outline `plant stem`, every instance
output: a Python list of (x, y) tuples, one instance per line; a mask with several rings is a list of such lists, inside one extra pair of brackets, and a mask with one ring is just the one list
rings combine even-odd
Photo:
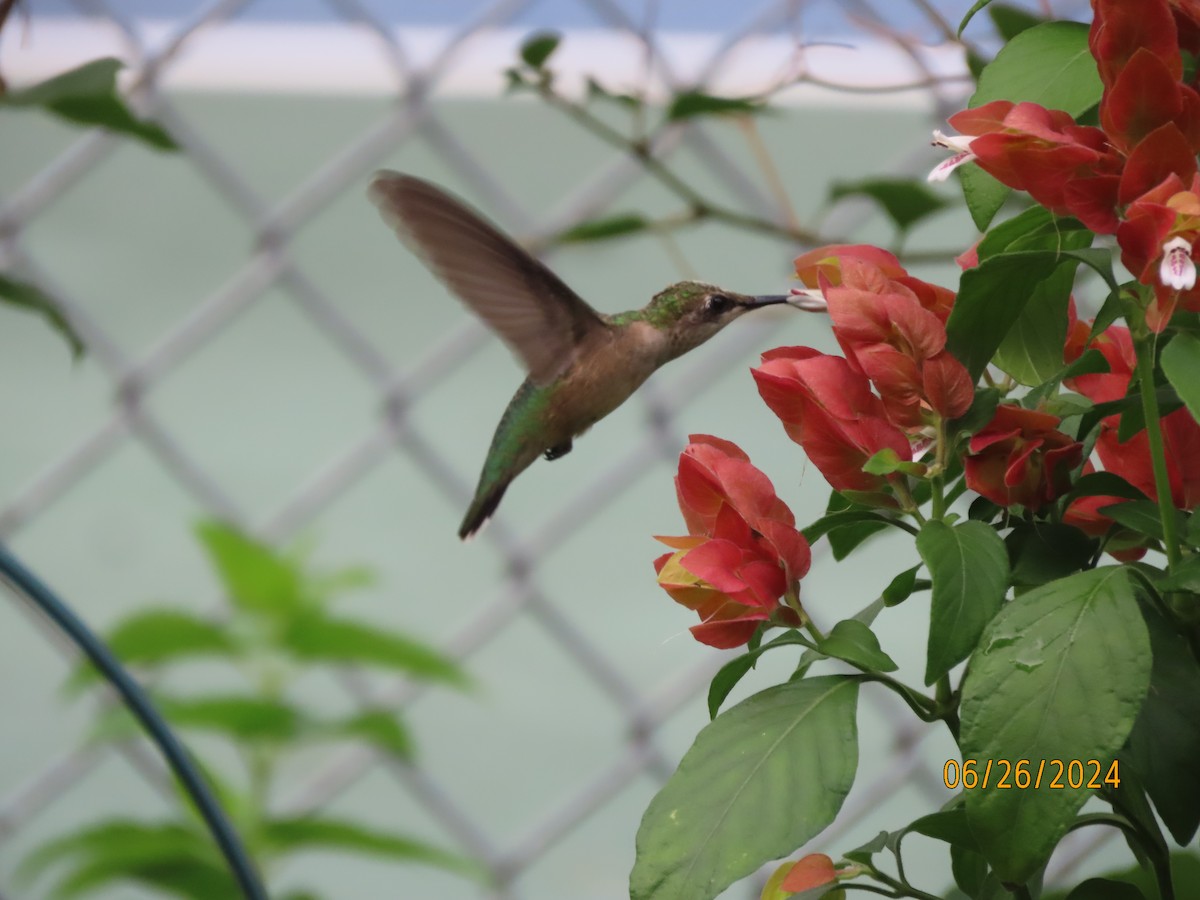
[[(804, 614), (805, 620), (804, 629), (808, 631), (818, 645), (825, 640), (825, 636), (817, 627), (810, 617)], [(816, 646), (812, 649), (818, 649)]]
[(1140, 393), (1153, 470), (1158, 505), (1169, 571), (1173, 571), (1180, 562), (1181, 556), (1176, 530), (1176, 512), (1172, 502), (1172, 495), (1161, 426), (1160, 413), (1154, 382), (1154, 338), (1148, 335), (1141, 335), (1135, 342)]
[(924, 900), (942, 900), (936, 896), (923, 891), (906, 882), (902, 882), (878, 870), (872, 870), (871, 876), (899, 892), (899, 896), (908, 896)]
[(889, 688), (904, 700), (921, 720), (927, 722), (933, 722), (941, 718), (938, 714), (937, 703), (925, 695), (894, 678), (882, 673), (864, 670), (864, 676), (867, 680), (879, 683)]
[(870, 885), (851, 882), (845, 882), (839, 886), (844, 890), (856, 890), (875, 894), (893, 898), (898, 898), (904, 895), (894, 891), (890, 891)]
[(959, 735), (960, 723), (957, 711), (953, 704), (953, 691), (950, 683), (949, 674), (944, 674), (937, 682), (935, 689), (936, 704), (941, 718), (945, 722), (953, 737), (957, 740)]
[(903, 476), (888, 479), (900, 501), (902, 510), (913, 517), (922, 527), (927, 521), (920, 511), (911, 493)]
[(768, 219), (736, 211), (714, 203), (704, 197), (655, 157), (650, 150), (650, 138), (634, 142), (578, 104), (571, 102), (554, 91), (551, 85), (543, 82), (537, 86), (538, 93), (547, 103), (565, 114), (603, 141), (634, 156), (645, 169), (662, 184), (694, 208), (697, 219), (706, 216), (734, 225), (811, 245), (821, 244), (821, 236), (809, 230), (795, 226), (783, 225)]
[(931, 510), (931, 518), (937, 521), (944, 519), (946, 511), (946, 505), (944, 489), (944, 473), (948, 450), (948, 439), (945, 419), (939, 416), (937, 428), (935, 455), (932, 475), (930, 480), (932, 505)]

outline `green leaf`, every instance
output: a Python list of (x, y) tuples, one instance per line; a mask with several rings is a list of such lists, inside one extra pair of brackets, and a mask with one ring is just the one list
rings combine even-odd
[(246, 741), (286, 741), (298, 735), (303, 724), (303, 714), (284, 701), (259, 697), (235, 695), (213, 695), (195, 698), (162, 700), (160, 705), (168, 720), (179, 727), (215, 731)]
[(880, 831), (876, 837), (865, 843), (843, 854), (844, 858), (867, 865), (871, 864), (873, 856), (887, 848), (890, 835), (885, 831)]
[(874, 511), (862, 509), (847, 509), (821, 517), (801, 531), (810, 545), (823, 537), (836, 531), (865, 525), (870, 526), (869, 535), (889, 526), (899, 527), (903, 530), (910, 530), (911, 526), (899, 519)]
[(1000, 37), (1006, 42), (1010, 41), (1019, 34), (1044, 21), (1023, 9), (1005, 4), (993, 3), (988, 9), (988, 13)]
[(862, 470), (870, 474), (887, 475), (900, 472), (922, 478), (927, 472), (927, 466), (922, 463), (903, 460), (896, 451), (890, 448), (884, 448), (871, 456), (863, 465)]
[[(1069, 301), (1079, 263), (1078, 259), (1068, 259), (1056, 267), (1051, 274), (1035, 286), (1028, 301), (997, 349), (993, 361), (1002, 370), (1024, 385), (1037, 385), (1054, 378), (1063, 367), (1063, 349), (1066, 339)], [(1069, 246), (1064, 249), (1082, 249), (1093, 237), (1088, 232), (1068, 232), (1071, 242), (1081, 246)]]
[(947, 349), (966, 366), (973, 380), (977, 380), (1041, 283), (1061, 265), (1061, 258), (1057, 253), (1046, 251), (1028, 251), (998, 255), (985, 260), (978, 266), (963, 273), (955, 305), (947, 323)]
[(1121, 477), (1111, 472), (1099, 471), (1085, 474), (1079, 477), (1070, 491), (1065, 496), (1065, 505), (1080, 497), (1093, 496), (1111, 496), (1135, 500), (1146, 500), (1145, 494)]
[(896, 851), (898, 856), (900, 850), (899, 841), (911, 831), (950, 844), (951, 868), (955, 883), (967, 897), (1001, 900), (1009, 895), (989, 871), (986, 861), (979, 852), (978, 845), (971, 834), (961, 793), (939, 812), (924, 816), (914, 821), (896, 837)]
[[(126, 665), (149, 665), (198, 657), (233, 657), (238, 655), (237, 646), (224, 627), (190, 613), (169, 609), (150, 609), (134, 614), (121, 621), (105, 638), (109, 648)], [(100, 678), (97, 670), (87, 662), (77, 668), (66, 685), (67, 691), (73, 691)]]
[(520, 49), (520, 54), (523, 61), (532, 68), (541, 70), (549, 58), (561, 43), (561, 35), (555, 32), (543, 31), (534, 33), (523, 44)]
[(640, 109), (645, 103), (641, 96), (629, 93), (619, 93), (608, 90), (594, 78), (590, 76), (586, 79), (589, 99), (598, 98), (615, 103), (630, 109)]
[(951, 846), (950, 850), (952, 874), (956, 884), (965, 895), (976, 900), (998, 900), (1005, 897), (1011, 897), (989, 870), (986, 860), (978, 851), (966, 849), (958, 846)]
[[(831, 657), (815, 647), (810, 647), (804, 651), (790, 680), (799, 680), (805, 677), (812, 664)], [(852, 619), (864, 626), (869, 627), (885, 607), (882, 597), (879, 597), (853, 615)]]
[[(1112, 253), (1109, 249), (1101, 247), (1085, 247), (1081, 249), (1064, 249), (1064, 255), (1077, 259), (1098, 274), (1104, 281), (1110, 292), (1109, 297), (1119, 296), (1120, 288), (1112, 268)], [(1092, 337), (1099, 333), (1096, 329), (1096, 323), (1100, 321), (1099, 313), (1097, 319), (1093, 323)], [(1107, 327), (1115, 318), (1105, 323), (1101, 330)]]
[(876, 202), (901, 232), (906, 231), (914, 224), (946, 207), (949, 203), (945, 198), (931, 190), (924, 180), (889, 178), (870, 178), (852, 182), (837, 182), (831, 188), (829, 197), (832, 202), (851, 196), (864, 196)]
[(72, 898), (112, 884), (135, 882), (157, 887), (173, 896), (198, 899), (236, 895), (238, 891), (228, 871), (218, 858), (209, 837), (172, 822), (146, 822), (112, 818), (77, 830), (38, 847), (24, 859), (18, 873), (20, 880), (31, 880), (54, 866), (65, 870), (52, 895), (61, 898)]
[(1155, 813), (1135, 768), (1129, 761), (1128, 742), (1114, 762), (1119, 766), (1120, 783), (1118, 787), (1106, 786), (1099, 794), (1100, 798), (1111, 805), (1113, 812), (1126, 818), (1137, 832), (1137, 837), (1122, 830), (1122, 837), (1139, 863), (1150, 870), (1159, 865), (1165, 872), (1170, 866), (1170, 853)]
[(686, 91), (676, 95), (669, 106), (666, 115), (667, 121), (677, 121), (706, 115), (752, 115), (766, 111), (767, 107), (759, 100), (752, 98), (732, 98), (720, 97), (697, 91)]
[(34, 284), (16, 280), (0, 274), (0, 303), (42, 316), (52, 328), (69, 343), (73, 358), (78, 359), (83, 355), (85, 348), (82, 339), (51, 297)]
[(899, 667), (881, 648), (876, 636), (867, 625), (855, 619), (847, 619), (838, 622), (819, 644), (818, 648), (822, 654), (848, 662), (868, 672), (893, 672)]
[(348, 566), (337, 570), (309, 575), (308, 583), (312, 594), (324, 603), (338, 594), (375, 585), (378, 579), (374, 570), (364, 566)]
[(211, 900), (216, 897), (235, 897), (242, 893), (226, 865), (220, 862), (205, 862), (183, 858), (149, 865), (121, 867), (117, 861), (108, 857), (94, 857), (80, 864), (58, 887), (53, 895), (60, 900), (94, 894), (96, 889), (111, 884), (130, 882), (154, 889), (160, 893), (189, 900)]
[(766, 862), (793, 852), (832, 822), (851, 787), (857, 765), (857, 678), (823, 676), (786, 683), (756, 694), (728, 710), (702, 729), (677, 770), (647, 808), (636, 838), (636, 859), (630, 881), (630, 900), (711, 900), (735, 881), (752, 873)]
[(0, 94), (0, 105), (40, 107), (68, 121), (87, 126), (99, 126), (113, 132), (138, 139), (159, 150), (177, 150), (178, 146), (166, 131), (156, 124), (140, 120), (133, 115), (116, 91), (116, 73), (124, 64), (114, 57), (95, 60), (33, 86)]
[(855, 503), (837, 491), (832, 491), (825, 515), (801, 531), (811, 545), (826, 535), (836, 561), (842, 560), (870, 537), (889, 526), (895, 527), (915, 535), (917, 530), (908, 523), (900, 519)]
[(1027, 246), (1032, 242), (1036, 243), (1050, 234), (1057, 234), (1059, 221), (1052, 213), (1040, 206), (1032, 206), (989, 229), (979, 242), (977, 248), (977, 254), (980, 262), (997, 255), (1018, 250), (1043, 249), (1052, 249), (1052, 246)]
[[(1129, 393), (1124, 397), (1116, 400), (1095, 404), (1092, 409), (1081, 418), (1076, 439), (1083, 440), (1104, 419), (1112, 415), (1121, 414), (1119, 440), (1123, 442), (1131, 435), (1145, 428), (1140, 390), (1136, 383), (1131, 383)], [(1161, 415), (1165, 416), (1176, 409), (1181, 408), (1182, 404), (1172, 387), (1164, 385), (1156, 389), (1156, 395)], [(1121, 436), (1127, 432), (1127, 436)]]
[(857, 524), (835, 529), (828, 534), (827, 539), (831, 549), (833, 558), (838, 562), (842, 561), (871, 538), (885, 529), (886, 525), (882, 523), (861, 522)]
[(898, 574), (892, 580), (882, 593), (884, 604), (889, 607), (898, 605), (908, 598), (918, 587), (916, 575), (921, 566), (917, 565)]
[(959, 176), (967, 206), (974, 224), (979, 231), (985, 231), (994, 217), (1004, 205), (1013, 191), (976, 165), (964, 165), (954, 171)]
[[(1200, 900), (1200, 857), (1193, 850), (1180, 850), (1170, 854), (1170, 868), (1174, 885), (1176, 900)], [(1108, 877), (1137, 886), (1146, 897), (1158, 897), (1158, 887), (1153, 874), (1141, 865), (1136, 864), (1124, 869), (1108, 873)], [(1042, 894), (1042, 900), (1065, 900), (1066, 891), (1048, 891)]]
[(195, 854), (196, 850), (204, 846), (203, 839), (192, 831), (172, 822), (159, 822), (149, 823), (128, 819), (110, 819), (80, 828), (42, 844), (25, 856), (18, 869), (18, 879), (32, 880), (63, 860), (76, 855), (106, 855), (119, 858), (122, 865), (132, 865)]
[(904, 831), (920, 834), (948, 844), (970, 850), (979, 850), (978, 845), (970, 831), (965, 806), (961, 803), (961, 794), (956, 805), (919, 818), (912, 822)]
[(1161, 355), (1161, 364), (1163, 372), (1194, 419), (1200, 420), (1200, 339), (1191, 334), (1179, 333), (1164, 348)]
[(226, 524), (211, 521), (199, 524), (196, 530), (233, 604), (245, 612), (285, 618), (294, 615), (305, 606), (302, 585), (302, 577), (295, 564), (267, 545), (252, 539)]
[(483, 867), (474, 860), (408, 837), (367, 828), (354, 822), (323, 817), (307, 816), (296, 818), (284, 818), (271, 820), (262, 826), (261, 840), (272, 853), (288, 854), (301, 850), (316, 849), (346, 851), (385, 857), (401, 861), (422, 863), (481, 880), (485, 877)]
[(930, 685), (973, 652), (985, 627), (1000, 608), (1008, 585), (1009, 563), (1004, 542), (991, 527), (980, 522), (968, 521), (953, 527), (938, 521), (929, 521), (921, 529), (916, 544), (932, 580), (931, 621), (928, 643), (925, 683)]
[[(1162, 592), (1177, 591), (1185, 591), (1200, 594), (1200, 556), (1191, 556), (1186, 558), (1167, 575), (1156, 582), (1155, 586)], [(1196, 518), (1192, 517), (1191, 524), (1196, 523)]]
[(608, 239), (642, 231), (649, 227), (649, 222), (642, 216), (636, 213), (625, 213), (585, 221), (557, 235), (556, 240), (560, 243), (580, 243)]
[(325, 726), (325, 731), (331, 735), (357, 738), (386, 753), (410, 762), (413, 757), (413, 743), (410, 733), (400, 720), (398, 713), (385, 710), (370, 710), (341, 721), (330, 723)]
[(1081, 570), (1088, 564), (1096, 550), (1097, 542), (1075, 527), (1059, 523), (1018, 522), (1005, 540), (1012, 568), (1012, 582), (1020, 586), (1038, 586)]
[[(304, 715), (284, 701), (243, 695), (214, 695), (191, 698), (167, 697), (158, 694), (154, 701), (166, 719), (176, 728), (215, 732), (241, 742), (267, 741), (285, 742), (298, 736), (305, 724)], [(94, 740), (124, 740), (140, 732), (140, 724), (122, 707), (114, 707), (101, 717), (93, 733)]]
[[(1041, 760), (1063, 762), (1097, 760), (1105, 768), (1126, 739), (1138, 714), (1150, 680), (1150, 643), (1125, 569), (1110, 566), (1075, 574), (1019, 595), (992, 620), (969, 664), (962, 688), (960, 744), (964, 759), (976, 759), (979, 773), (996, 760), (1030, 760), (1035, 773)], [(966, 804), (972, 832), (993, 869), (1004, 882), (1025, 882), (1045, 861), (1090, 793), (1086, 786), (1072, 788), (1064, 775), (1061, 788), (1049, 788), (1052, 772), (1045, 772), (1040, 787), (998, 789), (999, 763), (989, 785), (966, 792)]]
[(708, 708), (711, 719), (715, 719), (722, 705), (732, 690), (749, 671), (754, 668), (759, 657), (768, 650), (785, 645), (798, 645), (807, 646), (808, 640), (798, 633), (789, 631), (758, 647), (740, 656), (736, 657), (721, 667), (711, 681), (708, 694)]
[(970, 407), (962, 416), (949, 422), (947, 428), (948, 435), (953, 437), (963, 434), (972, 435), (981, 430), (993, 420), (1000, 398), (1000, 391), (994, 388), (981, 388), (976, 390), (974, 398)]
[[(1098, 511), (1123, 526), (1138, 533), (1148, 535), (1162, 541), (1164, 536), (1158, 505), (1154, 501), (1142, 499), (1101, 507)], [(1185, 523), (1179, 511), (1174, 511), (1177, 524), (1177, 533), (1182, 533)]]
[(1178, 844), (1187, 846), (1200, 826), (1200, 666), (1186, 639), (1175, 631), (1154, 604), (1142, 602), (1141, 606), (1148, 629), (1153, 662), (1150, 679), (1150, 689), (1129, 738), (1129, 759), (1164, 823)]
[(1102, 878), (1089, 878), (1078, 885), (1067, 895), (1067, 900), (1146, 900), (1145, 895), (1136, 887), (1125, 882), (1109, 880)]
[(383, 667), (397, 670), (415, 678), (442, 682), (462, 687), (469, 684), (466, 675), (456, 663), (433, 648), (415, 639), (382, 629), (375, 625), (311, 613), (294, 621), (281, 637), (282, 646), (303, 661)]
[(1089, 25), (1064, 21), (1052, 21), (1038, 24), (1021, 32), (1005, 44), (981, 74), (976, 91), (969, 102), (971, 109), (995, 100), (1031, 101), (1050, 109), (1062, 109), (1076, 118), (1099, 102), (1103, 88), (1095, 62), (1088, 49)]

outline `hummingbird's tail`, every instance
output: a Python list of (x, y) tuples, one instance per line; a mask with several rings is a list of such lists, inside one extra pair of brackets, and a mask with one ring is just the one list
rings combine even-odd
[(468, 540), (486, 524), (496, 510), (508, 486), (509, 481), (503, 481), (499, 483), (485, 484), (486, 479), (481, 479), (481, 483), (458, 531), (458, 536), (464, 541)]

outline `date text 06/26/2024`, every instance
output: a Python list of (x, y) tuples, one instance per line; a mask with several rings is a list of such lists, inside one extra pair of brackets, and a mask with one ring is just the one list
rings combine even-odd
[(994, 788), (1039, 789), (1044, 785), (1050, 789), (1099, 789), (1103, 787), (1118, 788), (1120, 783), (1117, 759), (1105, 765), (1101, 760), (1057, 759), (1029, 760), (988, 759), (983, 761), (968, 759), (961, 762), (948, 758), (943, 768), (943, 780), (947, 789), (954, 790), (961, 788), (966, 790)]

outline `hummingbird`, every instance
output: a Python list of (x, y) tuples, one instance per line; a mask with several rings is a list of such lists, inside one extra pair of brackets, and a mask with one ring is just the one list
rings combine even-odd
[(608, 315), (596, 311), (544, 265), (466, 203), (425, 180), (386, 170), (376, 173), (368, 192), (384, 219), (448, 289), (503, 340), (529, 372), (504, 411), (493, 438), (474, 495), (457, 534), (466, 541), (494, 514), (509, 484), (541, 455), (548, 460), (559, 459), (571, 451), (574, 439), (617, 408), (659, 367), (699, 346), (745, 312), (796, 300), (788, 295), (745, 295), (696, 281), (679, 281), (656, 294), (644, 308)]

